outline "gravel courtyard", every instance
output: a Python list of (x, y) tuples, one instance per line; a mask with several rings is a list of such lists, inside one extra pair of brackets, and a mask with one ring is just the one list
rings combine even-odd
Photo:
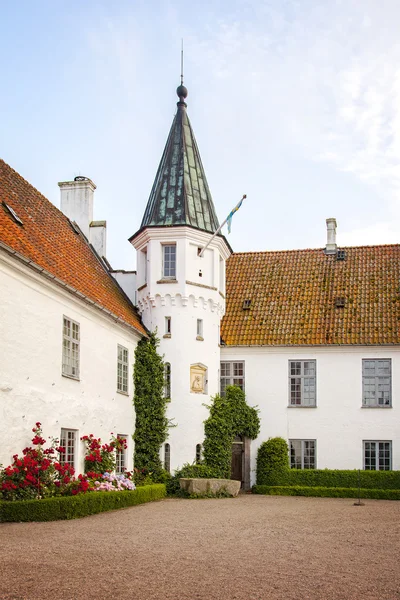
[(196, 600), (200, 599), (281, 600), (393, 600), (400, 599), (400, 502), (366, 500), (364, 507), (355, 507), (351, 499), (331, 499), (253, 496), (245, 495), (236, 499), (196, 500), (171, 499), (73, 521), (0, 525), (1, 554), (0, 565), (0, 600), (7, 600), (134, 599), (160, 599)]

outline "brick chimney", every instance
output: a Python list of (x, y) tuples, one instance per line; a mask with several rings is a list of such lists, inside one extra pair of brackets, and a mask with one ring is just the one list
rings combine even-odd
[(326, 218), (327, 234), (327, 241), (325, 249), (325, 254), (336, 254), (337, 250), (336, 237), (336, 233), (337, 223), (335, 218)]

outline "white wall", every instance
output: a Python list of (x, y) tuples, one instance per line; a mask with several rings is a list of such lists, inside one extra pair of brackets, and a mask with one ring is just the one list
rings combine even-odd
[[(37, 420), (42, 423), (45, 436), (59, 437), (61, 428), (77, 429), (80, 436), (91, 433), (105, 441), (109, 440), (110, 433), (129, 435), (128, 469), (132, 468), (134, 413), (132, 405), (133, 387), (132, 379), (134, 352), (139, 337), (128, 329), (117, 324), (97, 310), (92, 308), (13, 259), (0, 255), (0, 349), (1, 353), (0, 376), (0, 463), (10, 464), (13, 453), (20, 453), (30, 442), (33, 435), (31, 430)], [(63, 314), (80, 323), (80, 382), (61, 375), (62, 364)], [(117, 392), (117, 344), (129, 349), (129, 396)], [(79, 472), (83, 471), (84, 445), (79, 441), (77, 467)]]
[[(400, 349), (396, 347), (353, 347), (328, 348), (236, 348), (222, 347), (221, 360), (245, 360), (245, 389), (247, 402), (260, 408), (261, 430), (259, 437), (251, 444), (251, 467), (255, 470), (257, 449), (261, 443), (271, 437), (281, 436), (286, 439), (316, 439), (317, 468), (342, 469), (363, 469), (363, 440), (392, 440), (392, 469), (400, 469)], [(362, 408), (362, 361), (366, 358), (392, 358), (392, 408)], [(317, 395), (317, 408), (289, 407), (288, 372), (288, 360), (316, 359)], [(252, 483), (256, 482), (253, 470)]]

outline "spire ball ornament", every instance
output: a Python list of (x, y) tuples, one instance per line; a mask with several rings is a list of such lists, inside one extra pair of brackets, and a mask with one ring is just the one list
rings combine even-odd
[(183, 85), (182, 84), (177, 88), (176, 92), (181, 101), (183, 101), (188, 96), (188, 92), (187, 88)]

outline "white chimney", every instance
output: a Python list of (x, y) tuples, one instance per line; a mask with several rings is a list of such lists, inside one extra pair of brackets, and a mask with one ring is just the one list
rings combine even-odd
[(96, 186), (91, 180), (85, 177), (79, 176), (72, 181), (58, 183), (61, 194), (61, 210), (71, 221), (75, 221), (88, 239), (90, 236), (90, 224), (93, 220), (93, 199)]
[(325, 254), (336, 254), (337, 250), (336, 237), (336, 233), (337, 223), (335, 218), (326, 218), (327, 232), (327, 242), (325, 250)]
[(106, 257), (106, 221), (93, 221), (90, 223), (89, 240), (93, 246), (100, 257)]

